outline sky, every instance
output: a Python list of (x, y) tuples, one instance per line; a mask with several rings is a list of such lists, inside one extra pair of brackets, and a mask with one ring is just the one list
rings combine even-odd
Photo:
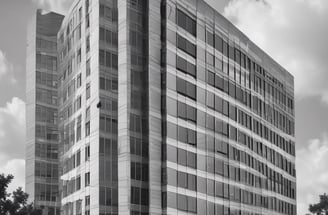
[[(302, 215), (306, 213), (309, 204), (318, 202), (318, 195), (328, 191), (328, 140), (328, 54), (328, 30), (327, 26), (328, 14), (328, 0), (206, 0), (234, 24), (261, 48), (271, 56), (280, 64), (295, 76), (296, 118), (296, 154), (298, 214)], [(0, 172), (13, 174), (15, 178), (9, 189), (12, 190), (18, 186), (24, 187), (25, 167), (24, 157), (25, 146), (25, 62), (27, 22), (32, 19), (37, 7), (63, 13), (67, 10), (73, 0), (0, 0), (0, 135)]]

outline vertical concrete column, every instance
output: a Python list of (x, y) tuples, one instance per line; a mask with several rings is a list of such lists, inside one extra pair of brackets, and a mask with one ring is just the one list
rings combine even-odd
[(129, 127), (130, 93), (130, 56), (128, 36), (129, 29), (128, 26), (128, 0), (119, 0), (118, 3), (118, 202), (119, 200), (118, 210), (120, 215), (130, 215), (130, 195), (131, 191), (130, 166), (130, 150)]
[(148, 90), (149, 102), (149, 170), (149, 214), (162, 214), (162, 209), (161, 205), (162, 201), (161, 178), (161, 154), (162, 134), (161, 99), (161, 0), (148, 0), (148, 35), (149, 33), (148, 44), (148, 82), (149, 86)]

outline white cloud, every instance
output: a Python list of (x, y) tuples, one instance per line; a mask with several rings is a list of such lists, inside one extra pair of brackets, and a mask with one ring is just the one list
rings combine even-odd
[(13, 181), (9, 184), (9, 186), (7, 190), (9, 192), (11, 192), (15, 190), (19, 187), (25, 188), (25, 160), (23, 159), (12, 159), (2, 165), (0, 165), (1, 173), (2, 174), (3, 173), (6, 175), (10, 174), (14, 176), (14, 177)]
[(7, 103), (4, 107), (0, 107), (0, 174), (11, 174), (15, 177), (8, 189), (9, 192), (11, 192), (17, 188), (25, 186), (25, 125), (25, 102), (20, 99), (14, 96), (11, 101)]
[(7, 163), (11, 159), (24, 159), (25, 149), (25, 102), (15, 96), (11, 101), (6, 104), (5, 107), (0, 107), (0, 164)]
[(45, 9), (50, 11), (54, 11), (59, 13), (64, 14), (67, 12), (73, 1), (74, 0), (32, 0), (33, 2), (37, 4), (37, 6), (41, 8), (41, 9)]
[(224, 10), (224, 15), (240, 28), (248, 37), (263, 49), (295, 76), (295, 90), (298, 98), (302, 98), (312, 96), (320, 96), (322, 100), (328, 103), (328, 85), (325, 83), (328, 78), (328, 63), (327, 59), (328, 53), (328, 30), (327, 26), (328, 14), (328, 1), (324, 0), (231, 0)]
[(308, 213), (309, 204), (317, 203), (319, 200), (319, 195), (328, 192), (328, 166), (326, 165), (328, 162), (328, 138), (325, 134), (321, 139), (315, 139), (311, 140), (306, 148), (299, 149), (296, 156), (297, 174), (297, 194), (298, 210), (298, 214), (304, 214)]
[(8, 60), (5, 54), (5, 53), (0, 50), (0, 78), (5, 75), (13, 71), (13, 66)]

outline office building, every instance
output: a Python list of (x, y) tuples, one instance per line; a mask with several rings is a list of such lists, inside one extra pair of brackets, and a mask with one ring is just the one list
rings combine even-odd
[[(58, 153), (58, 173), (59, 189), (58, 198), (61, 214), (126, 214), (139, 215), (152, 214), (265, 215), (296, 214), (295, 134), (294, 130), (294, 79), (290, 74), (254, 44), (247, 37), (203, 0), (75, 0), (64, 18), (56, 14), (51, 19), (55, 24), (46, 26), (56, 32), (57, 42), (56, 74), (58, 78), (53, 90), (57, 96), (54, 119), (55, 123), (46, 121), (45, 126), (56, 125)], [(27, 185), (30, 194), (37, 194), (35, 186), (39, 166), (30, 164), (38, 161), (35, 145), (37, 145), (37, 132), (28, 134), (30, 154), (26, 164), (32, 166), (27, 174), (30, 179)], [(29, 127), (37, 125), (38, 114), (47, 119), (48, 115), (37, 109), (31, 109)], [(33, 74), (28, 76), (27, 87), (32, 95), (39, 90), (34, 80), (39, 78)], [(33, 50), (32, 55), (48, 56), (47, 52)], [(36, 72), (31, 62), (27, 64), (28, 73)], [(35, 106), (38, 102), (29, 97), (28, 105)], [(41, 179), (48, 180), (48, 176), (40, 175)], [(60, 28), (57, 23), (59, 16), (61, 20)], [(43, 201), (37, 205), (47, 206)], [(49, 145), (51, 141), (45, 141), (45, 145)]]

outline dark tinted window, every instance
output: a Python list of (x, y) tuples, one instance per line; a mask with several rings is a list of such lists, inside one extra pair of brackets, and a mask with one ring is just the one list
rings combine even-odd
[(196, 57), (196, 46), (192, 43), (183, 37), (179, 35), (177, 35), (177, 47), (187, 53), (194, 57)]
[(177, 22), (178, 26), (182, 27), (184, 29), (194, 36), (196, 36), (196, 21), (185, 13), (178, 9), (177, 12)]

